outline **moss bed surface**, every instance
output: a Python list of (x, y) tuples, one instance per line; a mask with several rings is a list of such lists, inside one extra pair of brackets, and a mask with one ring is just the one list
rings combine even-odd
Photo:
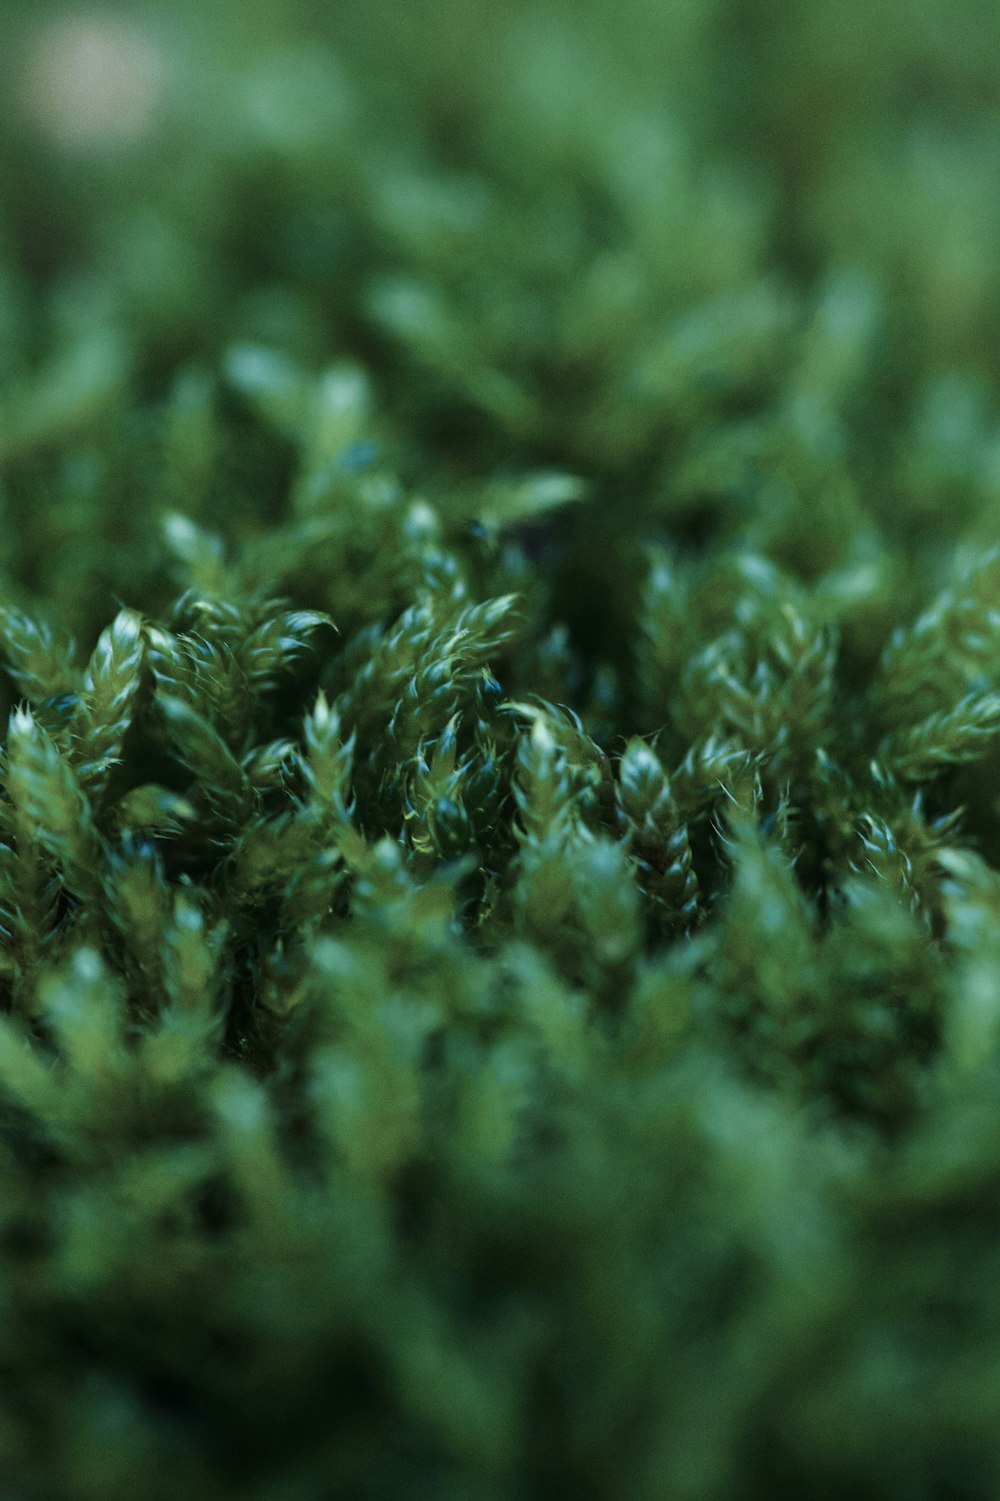
[(12, 1501), (996, 1501), (1000, 1487), (1000, 10), (975, 0), (349, 0), (64, 7), (7, 0), (0, 75), (0, 677), (0, 1495)]

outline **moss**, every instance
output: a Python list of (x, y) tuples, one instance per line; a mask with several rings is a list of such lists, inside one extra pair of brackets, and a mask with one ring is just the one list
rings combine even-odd
[(634, 1498), (638, 1501), (744, 1501), (767, 1496), (988, 1501), (1000, 1492), (1000, 803), (1000, 467), (996, 16), (969, 0), (737, 0), (348, 3), (260, 0), (207, 8), (182, 1), (93, 12), (12, 3), (1, 81), (11, 123), (0, 147), (0, 706), (7, 725), (0, 796), (0, 1488), (15, 1501)]

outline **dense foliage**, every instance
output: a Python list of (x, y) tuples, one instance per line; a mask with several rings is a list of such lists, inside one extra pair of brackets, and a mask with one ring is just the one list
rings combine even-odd
[(746, 1501), (781, 1496), (881, 1501), (990, 1501), (1000, 1493), (1000, 285), (995, 263), (1000, 197), (999, 15), (976, 0), (414, 0), (234, 2), (97, 11), (8, 3), (0, 166), (0, 696), (7, 725), (0, 802), (0, 1473), (5, 1501), (543, 1501)]

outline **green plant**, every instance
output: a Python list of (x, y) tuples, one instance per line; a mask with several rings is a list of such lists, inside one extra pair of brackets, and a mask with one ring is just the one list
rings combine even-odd
[(724, 0), (512, 3), (430, 0), (323, 8), (304, 0), (246, 0), (239, 6), (135, 6), (87, 15), (13, 3), (2, 79), (13, 122), (0, 147), (0, 706), (7, 724), (0, 780), (0, 1490), (15, 1501), (637, 1498), (670, 1501), (797, 1497), (988, 1501), (1000, 1492), (1000, 811), (999, 288), (994, 262), (1000, 117), (990, 74), (1000, 23), (987, 7), (934, 0)]

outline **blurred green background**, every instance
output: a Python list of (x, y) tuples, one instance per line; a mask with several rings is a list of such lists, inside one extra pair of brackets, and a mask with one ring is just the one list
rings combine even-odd
[[(270, 0), (194, 5), (71, 6), (12, 2), (5, 5), (3, 182), (6, 245), (26, 288), (37, 291), (70, 262), (108, 278), (127, 307), (174, 324), (177, 346), (242, 326), (240, 310), (218, 306), (205, 327), (202, 275), (245, 226), (247, 241), (227, 263), (232, 282), (304, 270), (295, 256), (313, 258), (315, 306), (330, 338), (358, 339), (338, 306), (334, 285), (355, 257), (393, 259), (391, 243), (369, 244), (360, 232), (359, 180), (381, 151), (398, 176), (429, 165), (454, 172), (449, 203), (453, 219), (481, 214), (484, 189), (513, 205), (545, 188), (569, 210), (588, 204), (592, 242), (631, 244), (631, 194), (645, 200), (647, 219), (664, 215), (666, 190), (680, 158), (695, 172), (735, 173), (755, 202), (761, 251), (790, 277), (807, 277), (833, 257), (888, 275), (937, 355), (990, 363), (997, 309), (992, 270), (998, 197), (998, 11), (984, 0), (683, 0), (486, 5), (474, 0), (344, 0), (335, 6)], [(109, 124), (128, 67), (152, 64), (151, 96), (127, 151), (119, 149), (128, 130)], [(39, 53), (49, 58), (49, 114), (38, 97)], [(87, 122), (107, 101), (106, 133)], [(66, 79), (76, 79), (76, 139)], [(566, 243), (562, 274), (581, 269)], [(3, 345), (9, 362), (18, 343), (10, 329)]]
[[(1000, 434), (995, 407), (1000, 281), (994, 271), (1000, 198), (999, 11), (984, 0), (584, 0), (488, 5), (482, 0), (357, 0), (83, 6), (7, 1), (0, 64), (5, 125), (0, 152), (0, 581), (12, 598), (57, 599), (87, 637), (97, 635), (113, 597), (154, 600), (158, 564), (149, 523), (167, 506), (235, 532), (281, 515), (290, 476), (272, 442), (229, 420), (247, 393), (224, 374), (226, 352), (246, 344), (274, 349), (308, 369), (357, 360), (374, 381), (385, 442), (399, 473), (441, 490), (510, 466), (551, 465), (588, 476), (619, 518), (651, 515), (678, 537), (781, 546), (783, 563), (804, 574), (879, 566), (883, 535), (933, 563), (943, 509), (975, 533), (1000, 499)], [(776, 445), (758, 425), (790, 377), (800, 433), (794, 507), (757, 482)], [(829, 502), (832, 461), (852, 474)], [(875, 602), (860, 634), (884, 627)], [(824, 517), (817, 534), (801, 503)]]

